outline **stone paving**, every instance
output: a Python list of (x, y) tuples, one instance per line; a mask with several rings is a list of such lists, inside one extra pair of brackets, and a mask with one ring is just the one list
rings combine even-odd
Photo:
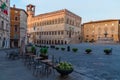
[[(120, 80), (120, 63), (119, 65), (120, 57), (120, 45), (114, 45), (110, 44), (112, 45), (98, 44), (90, 44), (82, 43), (84, 44), (69, 45), (73, 48), (77, 48), (80, 50), (76, 53), (75, 53), (71, 51), (70, 52), (64, 51), (59, 50), (59, 51), (52, 49), (54, 50), (49, 50), (49, 54), (55, 55), (57, 57), (61, 57), (63, 61), (67, 61), (72, 63), (74, 65), (75, 69), (75, 71), (85, 76), (92, 78), (94, 80)], [(113, 55), (105, 55), (103, 51), (106, 48), (111, 48), (113, 49), (112, 54)], [(91, 48), (93, 50), (91, 54), (85, 54), (85, 49), (87, 48)]]
[[(66, 78), (60, 77), (58, 73), (55, 72), (54, 76), (52, 73), (51, 75), (46, 77), (47, 76), (40, 76), (39, 78), (32, 75), (32, 72), (26, 68), (21, 60), (14, 60), (14, 61), (6, 59), (5, 57), (5, 53), (4, 51), (0, 51), (0, 80), (120, 80), (120, 65), (118, 61), (120, 61), (120, 45), (114, 45), (96, 44), (87, 44), (83, 43), (83, 44), (70, 45), (72, 49), (73, 48), (79, 48), (79, 49), (77, 53), (75, 53), (71, 51), (70, 52), (58, 50), (58, 51), (54, 49), (49, 48), (49, 55), (53, 55), (58, 59), (60, 57), (61, 57), (61, 61), (66, 61), (70, 62), (74, 65), (74, 69), (75, 69), (73, 73)], [(112, 55), (105, 55), (103, 51), (106, 48), (112, 48), (113, 50)], [(85, 49), (87, 48), (91, 48), (93, 50), (91, 54), (85, 54)], [(61, 45), (57, 47), (64, 47)], [(67, 45), (63, 46), (66, 47), (66, 46)]]
[(52, 73), (47, 76), (48, 75), (41, 75), (37, 77), (33, 75), (31, 70), (30, 70), (24, 65), (22, 60), (20, 59), (15, 60), (11, 60), (6, 58), (6, 54), (4, 50), (0, 51), (0, 80), (92, 80), (91, 78), (81, 75), (78, 73), (74, 72), (67, 77), (61, 77), (56, 71), (55, 74)]

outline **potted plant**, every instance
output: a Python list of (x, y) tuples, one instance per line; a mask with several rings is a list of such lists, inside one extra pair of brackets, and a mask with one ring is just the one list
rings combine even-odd
[(77, 52), (79, 50), (77, 48), (73, 48), (72, 50), (73, 52)]
[(59, 47), (56, 47), (56, 50), (59, 50)]
[(66, 49), (62, 47), (61, 50), (64, 51)]
[(35, 46), (32, 46), (31, 48), (31, 52), (34, 54), (36, 54), (36, 51)]
[(104, 52), (107, 56), (108, 55), (112, 52), (112, 49), (110, 49), (106, 48), (105, 50), (104, 48)]
[(87, 49), (84, 51), (88, 54), (92, 52), (92, 50), (88, 48), (89, 49)]
[(58, 70), (56, 71), (62, 75), (60, 76), (65, 76), (73, 72), (73, 68), (72, 64), (65, 62), (60, 62), (55, 69)]
[(48, 59), (48, 49), (46, 48), (41, 48), (40, 51), (40, 57), (43, 57), (43, 59)]

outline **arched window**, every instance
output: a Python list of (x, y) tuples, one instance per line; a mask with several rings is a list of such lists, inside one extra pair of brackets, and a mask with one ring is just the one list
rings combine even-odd
[(107, 32), (108, 30), (107, 26), (106, 28), (105, 26), (104, 31)]
[(15, 18), (15, 21), (19, 20), (18, 19), (17, 15)]
[(55, 24), (57, 24), (57, 19), (55, 19)]
[(69, 18), (67, 18), (67, 24), (69, 24)]
[(71, 19), (69, 24), (71, 25), (72, 24), (72, 20)]
[(64, 18), (61, 18), (60, 21), (60, 23), (63, 23), (64, 22)]
[(101, 28), (99, 26), (98, 31), (98, 33), (101, 33)]
[(114, 29), (115, 30), (113, 26), (111, 28), (111, 33), (114, 33)]
[(54, 24), (54, 20), (52, 20), (52, 24)]
[(61, 23), (60, 18), (58, 18), (58, 24)]

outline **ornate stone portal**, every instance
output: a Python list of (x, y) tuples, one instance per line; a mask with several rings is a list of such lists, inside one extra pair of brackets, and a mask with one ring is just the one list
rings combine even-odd
[(107, 37), (108, 33), (106, 31), (104, 34), (105, 37), (99, 37), (97, 43), (116, 43), (113, 41), (113, 37)]

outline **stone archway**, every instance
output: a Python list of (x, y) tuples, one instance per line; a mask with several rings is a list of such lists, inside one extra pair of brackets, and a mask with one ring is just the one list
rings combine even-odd
[(47, 39), (47, 45), (49, 43)]
[(54, 40), (52, 40), (52, 44), (54, 44)]
[(65, 41), (65, 44), (67, 44), (67, 41)]
[(61, 42), (62, 46), (64, 44), (62, 39)]
[(55, 44), (57, 44), (57, 40), (55, 40)]
[(58, 40), (58, 44), (60, 44), (60, 40)]
[(51, 40), (49, 40), (49, 44), (51, 44)]

